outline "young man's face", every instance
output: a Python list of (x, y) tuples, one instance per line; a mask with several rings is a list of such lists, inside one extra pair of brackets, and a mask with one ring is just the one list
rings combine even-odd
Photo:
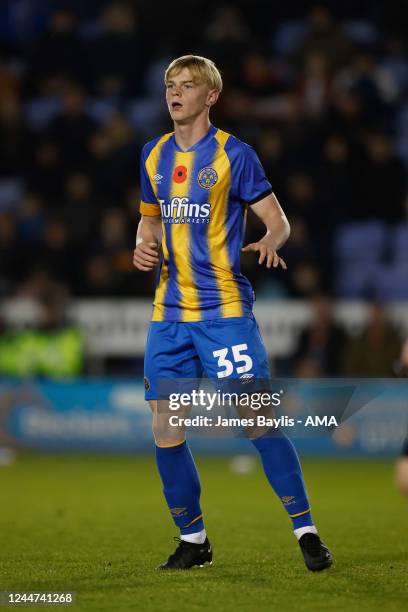
[(170, 114), (174, 122), (180, 125), (185, 125), (193, 122), (201, 114), (209, 110), (209, 107), (216, 102), (219, 94), (216, 90), (210, 90), (207, 84), (203, 83), (195, 83), (188, 68), (184, 68), (176, 75), (171, 75), (166, 82), (166, 99)]

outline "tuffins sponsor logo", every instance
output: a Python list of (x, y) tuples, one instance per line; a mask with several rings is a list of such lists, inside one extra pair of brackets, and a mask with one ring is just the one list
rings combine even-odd
[(171, 199), (170, 203), (165, 203), (165, 200), (159, 199), (163, 223), (181, 224), (188, 223), (209, 223), (210, 219), (210, 211), (211, 207), (210, 203), (204, 203), (202, 204), (191, 202), (190, 198), (186, 197), (175, 197)]
[(212, 167), (206, 167), (201, 169), (198, 175), (198, 181), (201, 187), (205, 189), (211, 189), (215, 185), (218, 180), (218, 174)]

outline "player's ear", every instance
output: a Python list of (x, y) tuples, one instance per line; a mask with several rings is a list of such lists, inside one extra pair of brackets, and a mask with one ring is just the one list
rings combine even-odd
[(210, 106), (214, 105), (217, 101), (219, 96), (219, 91), (214, 89), (209, 91), (207, 97), (207, 105)]

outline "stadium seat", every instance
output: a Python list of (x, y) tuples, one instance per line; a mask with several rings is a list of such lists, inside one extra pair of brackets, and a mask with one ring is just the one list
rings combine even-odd
[(53, 120), (60, 110), (60, 103), (57, 97), (41, 97), (35, 98), (26, 103), (24, 107), (24, 113), (27, 121), (33, 130), (38, 130), (45, 129), (49, 123)]
[(272, 39), (274, 51), (281, 57), (287, 56), (294, 52), (294, 50), (300, 46), (305, 36), (307, 29), (306, 24), (304, 20), (287, 20), (278, 25)]
[(408, 102), (404, 102), (406, 103), (402, 103), (400, 108), (396, 114), (396, 132), (395, 145), (396, 151), (400, 157), (401, 157), (405, 164), (408, 164)]
[(335, 284), (334, 289), (337, 296), (343, 298), (355, 299), (371, 297), (374, 293), (375, 289), (376, 276), (378, 271), (378, 264), (371, 262), (357, 260), (355, 263), (345, 262), (341, 263), (337, 266)]
[(375, 296), (382, 301), (404, 300), (408, 300), (408, 260), (407, 260), (380, 267), (377, 270), (375, 282), (376, 288)]
[[(403, 261), (408, 262), (408, 224), (404, 223), (397, 226), (393, 238), (393, 255), (395, 262), (401, 262)], [(407, 279), (407, 285), (408, 283), (408, 277)]]
[(163, 105), (160, 100), (154, 98), (148, 97), (146, 98), (142, 98), (131, 103), (128, 108), (127, 113), (128, 119), (134, 128), (144, 133), (149, 133), (152, 124), (154, 124), (163, 119)]
[(346, 224), (340, 227), (335, 238), (334, 247), (334, 255), (336, 261), (376, 262), (382, 257), (386, 243), (387, 231), (385, 224), (381, 221), (374, 220), (365, 222), (357, 222)]
[(0, 179), (0, 212), (2, 212), (11, 209), (17, 209), (23, 195), (24, 191), (24, 185), (22, 180), (18, 177), (12, 177), (8, 178), (4, 178)]
[(378, 32), (376, 28), (370, 21), (366, 21), (357, 19), (347, 21), (344, 25), (344, 29), (352, 40), (358, 45), (365, 45), (376, 44), (378, 40)]

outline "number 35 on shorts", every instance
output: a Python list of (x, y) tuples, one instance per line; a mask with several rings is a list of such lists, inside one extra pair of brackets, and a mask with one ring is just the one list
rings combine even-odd
[(252, 369), (253, 361), (251, 357), (245, 352), (248, 351), (248, 346), (245, 342), (241, 344), (237, 344), (230, 347), (224, 347), (212, 352), (214, 358), (218, 359), (217, 364), (218, 369), (217, 374), (217, 378), (225, 378), (235, 374), (243, 374), (248, 372)]

